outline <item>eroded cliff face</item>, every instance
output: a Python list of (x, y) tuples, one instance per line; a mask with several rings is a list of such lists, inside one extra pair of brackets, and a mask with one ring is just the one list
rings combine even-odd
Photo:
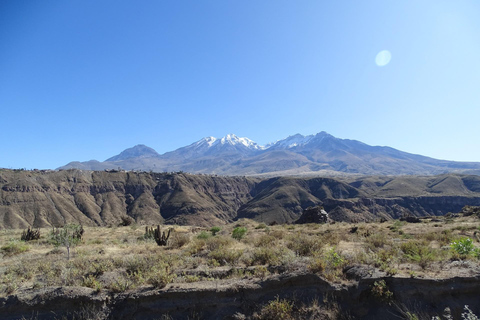
[(251, 199), (250, 192), (256, 180), (238, 177), (220, 177), (197, 175), (136, 172), (117, 172), (68, 170), (46, 172), (1, 170), (0, 175), (0, 225), (6, 228), (24, 228), (28, 226), (41, 227), (58, 226), (74, 222), (89, 226), (99, 226), (118, 225), (124, 217), (130, 216), (139, 224), (156, 224), (166, 222), (183, 224), (204, 225), (222, 224), (233, 219), (239, 206)]
[[(478, 300), (480, 293), (480, 277), (476, 275), (443, 279), (426, 279), (374, 276), (379, 273), (373, 269), (373, 276), (368, 275), (341, 285), (332, 283), (315, 274), (300, 272), (272, 276), (266, 279), (232, 280), (222, 280), (170, 285), (162, 289), (147, 287), (138, 290), (122, 293), (96, 292), (91, 288), (69, 287), (58, 287), (28, 290), (0, 299), (0, 318), (7, 320), (27, 318), (33, 316), (37, 319), (50, 319), (54, 316), (71, 318), (82, 315), (94, 319), (158, 319), (165, 315), (172, 319), (254, 319), (253, 314), (270, 301), (277, 299), (286, 299), (295, 303), (297, 307), (316, 303), (319, 310), (331, 308), (334, 304), (337, 313), (346, 316), (350, 319), (407, 319), (407, 312), (430, 319), (435, 315), (442, 315), (445, 308), (449, 308), (455, 319), (459, 319), (465, 305), (469, 305), (471, 310), (478, 315), (480, 311)], [(384, 281), (385, 289), (392, 293), (391, 298), (375, 294), (372, 289), (380, 280)], [(335, 317), (322, 317), (322, 319), (332, 319)]]
[(140, 224), (156, 224), (163, 223), (204, 226), (220, 225), (241, 218), (248, 218), (267, 223), (289, 223), (298, 219), (306, 207), (318, 205), (323, 205), (333, 219), (339, 221), (369, 221), (380, 218), (397, 218), (405, 214), (420, 216), (431, 215), (442, 215), (449, 212), (459, 212), (464, 205), (480, 205), (480, 177), (453, 175), (422, 177), (368, 177), (351, 181), (328, 178), (303, 178), (281, 177), (267, 179), (186, 174), (182, 173), (163, 173), (65, 170), (61, 171), (29, 171), (0, 169), (0, 228), (16, 228), (61, 226), (67, 223), (80, 223), (86, 226), (103, 226), (118, 225), (123, 218), (130, 217)]

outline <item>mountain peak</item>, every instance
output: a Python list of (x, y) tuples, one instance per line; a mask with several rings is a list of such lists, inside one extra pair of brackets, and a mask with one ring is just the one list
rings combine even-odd
[(248, 138), (244, 137), (239, 137), (234, 134), (227, 134), (227, 135), (220, 139), (219, 138), (219, 143), (223, 145), (227, 144), (230, 145), (234, 146), (238, 145), (242, 145), (250, 149), (261, 150), (263, 147), (259, 145), (255, 142)]
[(116, 161), (125, 160), (133, 158), (134, 158), (156, 157), (160, 155), (153, 149), (147, 146), (142, 144), (138, 144), (131, 148), (129, 148), (121, 152), (121, 153), (106, 160), (104, 161)]

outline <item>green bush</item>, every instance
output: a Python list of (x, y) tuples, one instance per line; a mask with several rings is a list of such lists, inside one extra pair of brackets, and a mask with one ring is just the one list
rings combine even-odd
[(50, 242), (56, 247), (61, 246), (65, 246), (67, 250), (67, 260), (71, 259), (70, 258), (70, 249), (76, 245), (80, 242), (84, 231), (82, 226), (77, 224), (68, 224), (61, 228), (52, 230), (49, 235)]
[(461, 238), (451, 243), (450, 246), (455, 253), (462, 255), (468, 255), (474, 251), (474, 247), (472, 239), (468, 238)]
[(241, 240), (245, 235), (247, 231), (248, 230), (244, 227), (237, 227), (233, 230), (232, 235), (232, 237), (237, 240)]
[(219, 231), (220, 233), (221, 229), (221, 228), (217, 226), (215, 226), (211, 228), (210, 231), (214, 237)]
[(432, 262), (436, 259), (436, 251), (428, 246), (427, 242), (420, 242), (412, 240), (402, 244), (400, 247), (403, 252), (406, 258), (410, 260), (418, 263), (423, 270)]
[(201, 231), (197, 236), (198, 239), (203, 239), (203, 240), (207, 239), (211, 237), (211, 235), (205, 231)]
[(342, 270), (346, 263), (346, 261), (335, 249), (335, 247), (333, 247), (321, 253), (320, 252), (316, 253), (309, 263), (308, 268), (313, 272), (322, 273), (326, 278), (330, 280), (334, 280), (342, 275)]

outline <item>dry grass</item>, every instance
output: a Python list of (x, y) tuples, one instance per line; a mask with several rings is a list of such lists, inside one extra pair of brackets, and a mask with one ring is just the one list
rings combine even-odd
[[(0, 235), (0, 295), (8, 295), (25, 288), (41, 288), (47, 286), (84, 286), (100, 291), (122, 292), (140, 287), (152, 287), (161, 288), (171, 283), (209, 281), (226, 268), (233, 268), (228, 277), (253, 277), (264, 278), (270, 271), (283, 272), (294, 270), (310, 270), (332, 281), (345, 281), (342, 270), (347, 265), (363, 263), (371, 265), (391, 275), (436, 277), (449, 276), (442, 271), (442, 265), (458, 257), (449, 246), (451, 242), (461, 237), (473, 237), (474, 231), (479, 231), (480, 221), (475, 217), (464, 217), (451, 220), (411, 224), (395, 221), (383, 223), (286, 225), (264, 226), (248, 219), (223, 227), (215, 236), (208, 230), (183, 226), (172, 226), (173, 232), (167, 247), (160, 247), (152, 240), (143, 238), (145, 228), (134, 226), (107, 228), (86, 228), (82, 242), (72, 249), (71, 260), (66, 259), (66, 251), (63, 247), (56, 248), (47, 241), (49, 229), (41, 229), (41, 239), (25, 243), (20, 240), (22, 230), (1, 230)], [(244, 238), (237, 239), (232, 238), (232, 231), (240, 226), (248, 229)], [(473, 254), (462, 258), (478, 265), (479, 259)], [(480, 244), (475, 240), (474, 245), (477, 249)], [(198, 237), (202, 231), (208, 235)], [(358, 230), (352, 232), (354, 225)], [(204, 276), (210, 273), (214, 276)]]

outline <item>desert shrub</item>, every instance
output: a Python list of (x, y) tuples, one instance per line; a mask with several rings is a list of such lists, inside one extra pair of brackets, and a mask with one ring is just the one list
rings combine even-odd
[(370, 249), (375, 250), (376, 248), (380, 248), (386, 245), (389, 241), (387, 238), (386, 234), (381, 232), (377, 232), (377, 233), (370, 235), (372, 236), (367, 237), (365, 242)]
[(432, 263), (436, 258), (436, 250), (429, 247), (427, 242), (423, 241), (418, 241), (412, 240), (405, 243), (402, 243), (400, 247), (404, 254), (406, 258), (419, 264), (422, 269), (424, 269)]
[(334, 280), (338, 278), (342, 274), (342, 270), (346, 263), (345, 258), (338, 253), (335, 249), (335, 247), (334, 247), (322, 252), (318, 252), (311, 260), (308, 267), (312, 272), (321, 273), (329, 280)]
[(256, 318), (263, 320), (287, 320), (294, 319), (293, 310), (294, 303), (284, 299), (280, 300), (278, 296), (275, 300), (271, 301), (262, 308), (259, 314)]
[(131, 280), (125, 277), (117, 277), (114, 282), (113, 282), (106, 288), (115, 293), (119, 293), (124, 292), (133, 287), (133, 284)]
[(208, 251), (213, 251), (218, 249), (222, 247), (227, 247), (231, 245), (233, 241), (231, 238), (223, 236), (219, 236), (215, 237), (212, 237), (206, 240), (205, 243), (206, 247)]
[(232, 232), (232, 237), (237, 240), (241, 240), (245, 235), (247, 233), (247, 229), (244, 227), (236, 227)]
[(159, 288), (163, 287), (174, 280), (176, 276), (173, 272), (177, 263), (177, 258), (171, 255), (167, 255), (163, 256), (157, 255), (141, 256), (136, 255), (125, 258), (121, 261), (119, 267), (124, 267), (127, 275), (125, 283), (129, 284), (128, 288), (147, 283)]
[(392, 246), (387, 246), (384, 248), (382, 248), (373, 253), (372, 254), (373, 260), (373, 264), (381, 270), (385, 272), (389, 275), (395, 275), (398, 271), (391, 266), (398, 261), (399, 251), (398, 247)]
[(284, 238), (286, 233), (284, 230), (280, 229), (275, 229), (270, 231), (269, 230), (268, 234), (273, 237), (277, 239), (278, 240), (280, 240)]
[(462, 256), (466, 256), (474, 252), (474, 247), (472, 239), (468, 238), (461, 238), (452, 242), (450, 245), (451, 249), (456, 253)]
[(289, 238), (287, 243), (287, 247), (293, 251), (294, 251), (296, 255), (301, 256), (310, 256), (317, 251), (321, 249), (322, 243), (318, 237), (305, 235), (306, 234), (297, 234), (290, 237)]
[(36, 272), (42, 274), (44, 277), (44, 282), (47, 286), (60, 285), (61, 283), (61, 277), (62, 273), (65, 268), (65, 261), (56, 261), (52, 259), (45, 259), (41, 261), (36, 265)]
[(97, 292), (101, 291), (102, 287), (101, 283), (97, 280), (95, 276), (90, 274), (91, 275), (85, 276), (83, 277), (83, 281), (82, 285), (86, 287), (92, 288), (96, 290)]
[(106, 272), (114, 269), (114, 265), (113, 260), (109, 258), (99, 259), (92, 259), (86, 256), (82, 256), (71, 260), (67, 263), (67, 267), (76, 269), (81, 271), (84, 276), (93, 275), (91, 276), (97, 277), (101, 275)]
[(163, 288), (169, 283), (173, 282), (176, 276), (166, 264), (161, 264), (153, 267), (145, 274), (144, 278), (146, 282), (152, 285), (157, 288)]
[(34, 275), (34, 269), (31, 264), (27, 263), (24, 261), (20, 261), (14, 264), (7, 267), (0, 278), (0, 282), (3, 286), (3, 291), (7, 294), (11, 294), (17, 290), (24, 282), (32, 279)]
[(326, 251), (326, 252), (324, 256), (327, 263), (328, 266), (329, 264), (332, 268), (336, 268), (344, 266), (345, 260), (339, 253), (335, 251), (335, 247), (333, 247)]
[(265, 223), (261, 223), (254, 228), (256, 229), (263, 229), (267, 228), (266, 224)]
[(221, 247), (209, 253), (208, 256), (209, 258), (214, 259), (221, 265), (234, 265), (239, 259), (242, 256), (243, 252), (242, 250), (230, 250), (224, 247)]
[(274, 246), (277, 240), (274, 236), (266, 234), (264, 234), (262, 235), (256, 239), (255, 239), (254, 243), (255, 247), (270, 247)]
[(205, 248), (206, 242), (204, 239), (199, 239), (197, 238), (190, 242), (190, 243), (187, 250), (188, 250), (188, 253), (192, 255), (197, 254), (203, 250)]
[(403, 227), (406, 223), (405, 221), (395, 220), (393, 224), (389, 228), (391, 231), (395, 232), (399, 232), (402, 226)]
[(318, 240), (322, 243), (326, 245), (334, 246), (338, 245), (341, 240), (345, 240), (349, 237), (345, 233), (333, 232), (331, 230), (327, 230), (322, 234), (320, 239)]
[(29, 250), (30, 249), (28, 245), (23, 241), (14, 240), (10, 240), (7, 244), (4, 245), (0, 248), (4, 255), (7, 256), (11, 256), (20, 254), (25, 252)]
[(189, 243), (190, 242), (190, 238), (188, 234), (175, 232), (177, 233), (174, 233), (170, 242), (169, 243), (169, 247), (172, 248), (180, 248)]
[(254, 265), (275, 265), (279, 263), (280, 261), (280, 252), (271, 248), (264, 247), (260, 247), (255, 249), (252, 254), (251, 260), (251, 264)]
[(424, 239), (428, 241), (438, 241), (440, 245), (445, 246), (445, 245), (449, 245), (454, 239), (454, 235), (452, 234), (452, 230), (448, 229), (447, 229), (440, 232), (431, 232), (424, 235), (423, 236)]
[(386, 280), (378, 280), (380, 281), (375, 281), (371, 288), (371, 292), (373, 296), (382, 301), (386, 302), (390, 302), (393, 298), (393, 294), (389, 289), (385, 281)]
[(207, 233), (206, 231), (202, 231), (197, 235), (197, 239), (201, 239), (205, 240), (211, 237), (211, 234)]
[(215, 226), (211, 228), (210, 231), (214, 237), (219, 231), (220, 233), (221, 229), (221, 228), (217, 226)]

